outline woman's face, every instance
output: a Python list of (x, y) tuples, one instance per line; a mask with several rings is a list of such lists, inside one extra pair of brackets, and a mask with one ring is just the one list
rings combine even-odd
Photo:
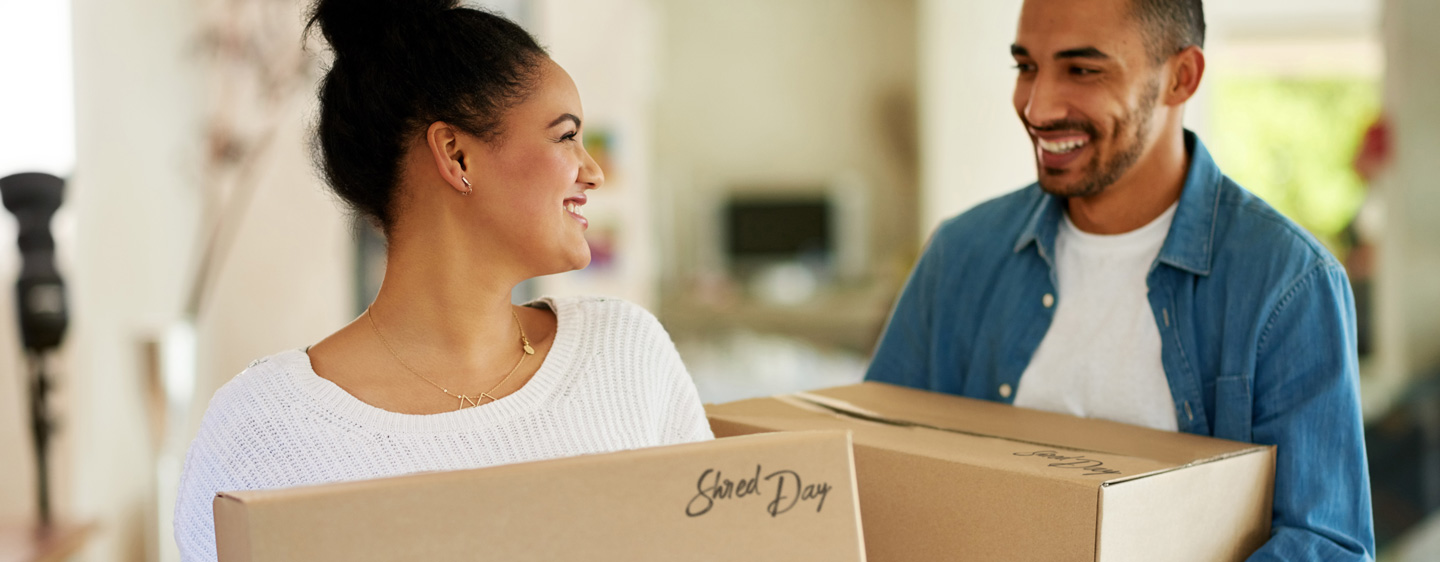
[(582, 145), (583, 110), (577, 89), (566, 71), (547, 58), (543, 64), (534, 89), (524, 101), (510, 109), (503, 122), (501, 134), (468, 159), (466, 174), (474, 186), (472, 195), (485, 236), (491, 237), (504, 248), (515, 250), (510, 254), (532, 277), (584, 268), (590, 262), (590, 250), (583, 234), (589, 225), (582, 213), (587, 191), (601, 186), (604, 174)]

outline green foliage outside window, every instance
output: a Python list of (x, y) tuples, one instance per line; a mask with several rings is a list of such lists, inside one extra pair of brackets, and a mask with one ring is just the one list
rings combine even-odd
[(1221, 77), (1215, 84), (1211, 138), (1206, 140), (1221, 168), (1237, 182), (1304, 227), (1341, 255), (1345, 250), (1340, 232), (1350, 223), (1365, 198), (1365, 186), (1351, 166), (1365, 129), (1377, 118), (1380, 102), (1378, 80), (1365, 78)]

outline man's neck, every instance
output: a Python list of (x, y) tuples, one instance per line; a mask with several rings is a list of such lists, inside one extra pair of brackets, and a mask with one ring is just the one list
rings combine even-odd
[(1146, 155), (1121, 178), (1099, 194), (1087, 197), (1073, 197), (1068, 199), (1067, 211), (1072, 222), (1081, 231), (1094, 234), (1118, 234), (1132, 231), (1150, 223), (1177, 201), (1183, 189), (1189, 166), (1189, 155), (1185, 147), (1183, 133), (1165, 133)]

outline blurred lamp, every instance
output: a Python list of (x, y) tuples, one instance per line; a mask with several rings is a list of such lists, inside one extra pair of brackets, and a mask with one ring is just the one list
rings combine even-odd
[(47, 397), (51, 385), (46, 369), (46, 354), (55, 350), (62, 342), (68, 319), (63, 283), (55, 266), (55, 242), (49, 227), (51, 219), (61, 203), (64, 181), (52, 175), (40, 173), (22, 173), (0, 178), (0, 199), (8, 210), (15, 215), (18, 225), (18, 245), (23, 260), (16, 288), (16, 304), (22, 341), (30, 368), (30, 397), (32, 432), (36, 449), (38, 510), (42, 525), (50, 525), (48, 462), (49, 442), (54, 429), (54, 422), (48, 410)]

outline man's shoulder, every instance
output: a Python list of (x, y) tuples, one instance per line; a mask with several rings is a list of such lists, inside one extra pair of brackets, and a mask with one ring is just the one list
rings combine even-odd
[(1216, 266), (1237, 265), (1250, 270), (1261, 264), (1269, 264), (1265, 268), (1273, 273), (1287, 276), (1304, 275), (1317, 269), (1343, 267), (1328, 249), (1307, 230), (1228, 177), (1222, 177), (1219, 196), (1216, 201), (1215, 246)]
[(942, 222), (933, 235), (931, 243), (949, 248), (964, 247), (995, 248), (1007, 251), (1012, 249), (1022, 231), (1045, 195), (1036, 184), (1032, 184), (986, 201)]

